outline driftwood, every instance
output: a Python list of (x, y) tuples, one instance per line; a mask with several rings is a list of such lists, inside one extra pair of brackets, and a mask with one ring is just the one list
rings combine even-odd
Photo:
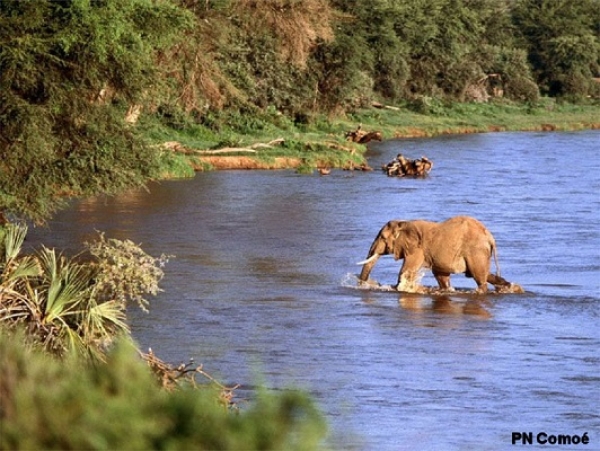
[(214, 150), (196, 150), (188, 148), (176, 141), (170, 141), (162, 144), (162, 148), (178, 153), (200, 155), (215, 155), (229, 153), (256, 153), (258, 149), (264, 149), (271, 148), (284, 142), (284, 138), (279, 138), (265, 143), (258, 143), (245, 147), (226, 147)]
[[(284, 143), (284, 139), (280, 138), (264, 143), (258, 143), (245, 147), (228, 147), (212, 150), (200, 150), (190, 149), (177, 141), (164, 142), (160, 145), (162, 149), (182, 154), (196, 156), (189, 160), (195, 170), (205, 170), (207, 166), (217, 169), (273, 169), (298, 168), (304, 164), (302, 157), (275, 157), (267, 159), (259, 159), (252, 155), (231, 155), (238, 153), (259, 154), (261, 149), (269, 149)], [(305, 142), (306, 150), (317, 149), (323, 146), (336, 151), (346, 152), (351, 155), (355, 155), (357, 148), (351, 144), (346, 145), (332, 140), (325, 141)], [(373, 170), (365, 163), (357, 165), (350, 160), (342, 166), (344, 170), (357, 170), (368, 171)], [(319, 161), (316, 167), (324, 170), (320, 174), (325, 175), (329, 169), (327, 162)]]
[(372, 102), (372, 106), (375, 108), (383, 109), (387, 109), (395, 111), (400, 111), (400, 109), (401, 108), (388, 105), (387, 105), (377, 102), (373, 101), (375, 102)]
[(225, 147), (220, 149), (214, 150), (196, 150), (191, 152), (200, 155), (215, 155), (227, 153), (255, 153), (258, 151), (252, 148), (238, 147)]

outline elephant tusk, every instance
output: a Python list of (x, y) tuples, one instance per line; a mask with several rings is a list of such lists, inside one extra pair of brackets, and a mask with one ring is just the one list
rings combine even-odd
[(376, 261), (379, 257), (379, 255), (377, 254), (373, 254), (372, 256), (360, 262), (356, 263), (358, 265), (363, 265)]

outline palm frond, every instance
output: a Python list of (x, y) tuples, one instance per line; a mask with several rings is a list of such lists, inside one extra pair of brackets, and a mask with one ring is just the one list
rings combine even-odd
[(17, 321), (31, 316), (31, 312), (27, 297), (20, 293), (8, 287), (0, 286), (0, 322), (9, 322), (9, 325)]
[(103, 352), (113, 341), (117, 336), (124, 335), (129, 335), (130, 331), (126, 321), (126, 315), (121, 303), (117, 301), (109, 301), (98, 304), (93, 303), (82, 319), (82, 329), (81, 334), (85, 342), (90, 350), (96, 349), (99, 352)]
[(74, 263), (68, 260), (62, 255), (57, 255), (54, 249), (49, 249), (44, 247), (40, 254), (40, 261), (42, 268), (42, 274), (44, 278), (44, 283), (47, 287), (46, 303), (44, 310), (45, 321), (50, 322), (55, 320), (62, 316), (71, 314), (80, 309), (80, 303), (89, 299), (92, 273), (88, 267)]
[(4, 246), (4, 255), (0, 256), (5, 264), (18, 256), (20, 252), (28, 230), (27, 226), (25, 225), (9, 223), (5, 227)]
[(129, 327), (126, 321), (126, 315), (121, 303), (117, 301), (108, 301), (96, 305), (89, 310), (89, 324), (94, 326), (93, 330), (101, 331), (105, 331), (109, 325), (111, 329), (114, 329), (108, 334), (112, 336), (116, 333), (129, 332)]
[(38, 261), (35, 257), (27, 256), (19, 259), (13, 259), (9, 264), (5, 266), (4, 270), (0, 276), (0, 283), (5, 286), (10, 287), (21, 281), (24, 281), (30, 278), (39, 276), (41, 273), (41, 269)]

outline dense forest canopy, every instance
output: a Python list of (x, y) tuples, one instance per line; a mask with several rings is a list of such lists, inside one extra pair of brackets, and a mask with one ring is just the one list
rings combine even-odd
[(542, 95), (580, 101), (600, 95), (600, 0), (60, 0), (38, 0), (29, 2), (7, 1), (0, 2), (0, 212), (42, 221), (51, 214), (65, 194), (108, 193), (140, 183), (155, 174), (157, 154), (132, 123), (139, 112), (169, 117), (183, 114), (208, 127), (215, 126), (215, 116), (232, 110), (242, 115), (270, 109), (297, 121), (307, 121), (311, 114), (344, 112), (376, 101), (417, 107), (429, 98), (444, 101), (486, 101), (492, 97), (521, 102), (534, 102)]

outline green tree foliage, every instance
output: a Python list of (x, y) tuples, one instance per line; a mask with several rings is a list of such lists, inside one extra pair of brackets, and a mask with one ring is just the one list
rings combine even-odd
[[(328, 43), (321, 43), (314, 52), (310, 65), (312, 69), (311, 73), (315, 81), (315, 101), (313, 108), (317, 110), (342, 112), (350, 106), (358, 106), (363, 98), (370, 99), (373, 87), (372, 70), (373, 63), (371, 54), (368, 50), (368, 44), (363, 37), (349, 33), (343, 33), (338, 31), (335, 41)], [(346, 29), (350, 24), (340, 25), (340, 29)]]
[[(524, 52), (516, 47), (514, 38), (508, 1), (486, 0), (379, 0), (375, 1), (357, 0), (349, 2), (332, 0), (335, 6), (353, 18), (347, 27), (338, 27), (336, 42), (342, 37), (351, 43), (342, 59), (349, 70), (358, 67), (372, 80), (372, 89), (385, 100), (392, 101), (418, 99), (424, 97), (464, 101), (474, 99), (474, 89), (484, 92), (484, 100), (495, 85), (507, 97), (518, 100), (535, 100), (537, 93)], [(486, 83), (491, 75), (494, 83)]]
[(560, 96), (583, 97), (594, 92), (595, 84), (592, 78), (600, 76), (600, 0), (517, 0), (513, 14), (514, 21), (528, 55), (539, 85), (543, 92), (552, 96)]
[(231, 23), (237, 32), (233, 41), (229, 41), (225, 58), (221, 62), (229, 74), (243, 74), (243, 84), (237, 86), (247, 93), (247, 99), (252, 105), (261, 108), (272, 106), (292, 117), (310, 110), (316, 101), (315, 82), (315, 73), (309, 69), (310, 57), (319, 45), (333, 40), (333, 32), (332, 28), (334, 13), (328, 2), (320, 0), (240, 0), (231, 2), (230, 13)]
[(71, 357), (58, 361), (34, 347), (25, 347), (19, 341), (20, 335), (12, 336), (0, 333), (0, 446), (1, 450), (30, 449), (86, 449), (137, 450), (164, 449), (227, 450), (253, 449), (268, 450), (313, 450), (318, 448), (326, 430), (324, 419), (306, 395), (293, 391), (284, 391), (277, 394), (259, 393), (257, 399), (239, 411), (228, 409), (218, 402), (218, 389), (193, 389), (190, 385), (171, 392), (160, 389), (149, 369), (137, 356), (137, 352), (129, 342), (122, 341), (110, 351), (104, 364), (87, 365)]
[(443, 111), (435, 106), (455, 101), (485, 101), (494, 95), (517, 101), (537, 101), (540, 86), (545, 94), (576, 97), (598, 96), (600, 63), (600, 0), (135, 0), (43, 0), (32, 2), (0, 2), (0, 211), (43, 221), (66, 196), (114, 192), (146, 181), (169, 158), (144, 143), (139, 128), (125, 123), (126, 112), (142, 108), (170, 127), (182, 128), (197, 122), (215, 134), (232, 127), (242, 132), (267, 126), (270, 120), (283, 124), (308, 121), (316, 113), (342, 113), (375, 101), (413, 105), (421, 112)]
[(336, 40), (346, 44), (338, 48), (346, 53), (339, 60), (345, 62), (344, 72), (348, 72), (347, 78), (354, 76), (355, 82), (348, 85), (352, 88), (350, 92), (354, 98), (371, 97), (372, 90), (378, 93), (383, 97), (393, 101), (401, 98), (408, 75), (407, 57), (408, 47), (399, 37), (395, 31), (397, 9), (394, 2), (383, 0), (378, 0), (370, 2), (360, 1), (331, 1), (345, 16), (337, 28)]
[(147, 147), (134, 128), (128, 127), (123, 118), (128, 106), (151, 101), (156, 87), (161, 80), (154, 59), (156, 49), (167, 46), (185, 24), (186, 15), (173, 4), (149, 0), (63, 1), (42, 0), (33, 2), (0, 2), (0, 212), (14, 213), (42, 221), (55, 209), (63, 195), (105, 192), (109, 193), (142, 182), (151, 176), (157, 165), (156, 153)]

